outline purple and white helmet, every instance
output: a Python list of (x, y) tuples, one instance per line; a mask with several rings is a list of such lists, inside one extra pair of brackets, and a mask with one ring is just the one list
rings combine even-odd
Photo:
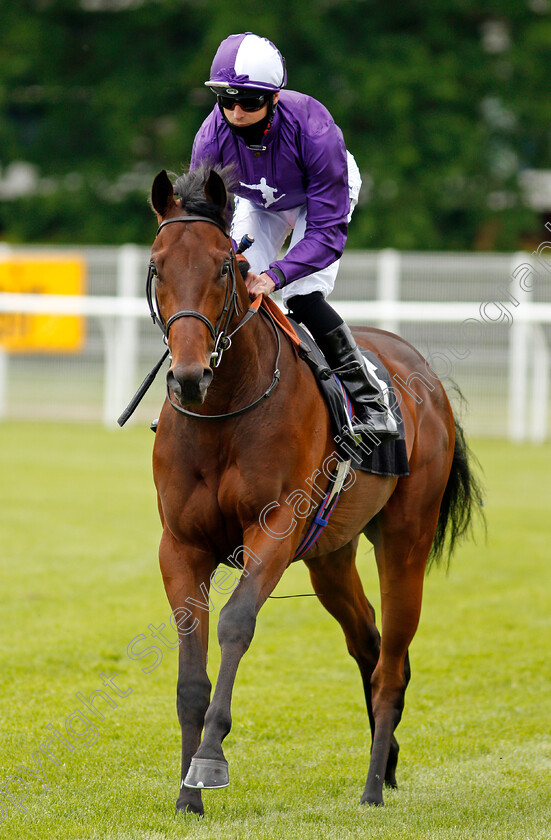
[(284, 59), (273, 43), (267, 39), (249, 32), (229, 36), (219, 46), (212, 63), (209, 80), (204, 84), (212, 88), (233, 88), (262, 90), (276, 92), (285, 86), (287, 79)]

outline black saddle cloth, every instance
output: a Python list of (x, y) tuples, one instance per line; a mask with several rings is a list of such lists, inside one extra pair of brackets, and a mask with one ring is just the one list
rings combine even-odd
[(308, 354), (300, 354), (312, 369), (320, 390), (328, 406), (335, 434), (336, 451), (343, 460), (351, 459), (352, 468), (380, 475), (399, 476), (409, 475), (409, 467), (404, 436), (404, 425), (402, 416), (389, 374), (379, 358), (370, 351), (360, 348), (363, 355), (374, 368), (376, 377), (385, 383), (393, 397), (390, 402), (400, 435), (396, 440), (380, 443), (375, 439), (362, 440), (359, 445), (350, 434), (348, 414), (341, 384), (335, 374), (326, 379), (319, 375), (323, 370), (327, 370), (327, 363), (324, 356), (310, 334), (300, 324), (289, 318), (300, 339), (308, 347)]

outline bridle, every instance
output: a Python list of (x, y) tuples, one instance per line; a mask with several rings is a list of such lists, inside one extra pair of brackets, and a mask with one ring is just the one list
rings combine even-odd
[[(202, 313), (196, 310), (180, 310), (169, 317), (165, 323), (161, 315), (154, 286), (154, 282), (157, 277), (157, 269), (152, 259), (149, 264), (146, 282), (146, 296), (153, 323), (160, 327), (163, 333), (163, 338), (168, 348), (163, 357), (161, 363), (170, 355), (169, 340), (169, 332), (172, 325), (181, 318), (190, 317), (200, 320), (207, 328), (214, 344), (210, 359), (211, 366), (216, 369), (220, 364), (224, 351), (231, 347), (232, 338), (260, 308), (261, 297), (255, 307), (256, 300), (233, 331), (228, 332), (233, 317), (242, 311), (239, 304), (236, 280), (236, 257), (229, 235), (217, 221), (204, 216), (179, 216), (162, 221), (158, 228), (156, 238), (165, 226), (174, 223), (185, 223), (204, 222), (216, 226), (230, 242), (226, 273), (227, 280), (223, 307), (215, 325)], [(266, 309), (262, 308), (262, 312), (269, 318), (275, 334), (277, 343), (277, 352), (274, 372), (270, 386), (257, 400), (241, 409), (228, 413), (216, 415), (205, 415), (190, 411), (173, 401), (167, 383), (167, 398), (173, 408), (184, 415), (198, 419), (209, 420), (225, 419), (238, 416), (252, 409), (269, 397), (278, 384), (280, 378), (279, 363), (281, 344), (278, 329), (271, 315)]]
[[(236, 284), (233, 248), (230, 246), (228, 266), (228, 280), (222, 312), (215, 325), (203, 314), (196, 310), (181, 310), (171, 315), (165, 323), (161, 316), (156, 295), (154, 295), (154, 281), (157, 276), (157, 271), (154, 261), (150, 260), (146, 284), (146, 295), (153, 323), (157, 324), (163, 332), (165, 342), (168, 347), (168, 338), (170, 328), (174, 322), (183, 317), (193, 317), (204, 323), (208, 330), (214, 342), (214, 347), (211, 357), (211, 364), (216, 368), (220, 363), (223, 351), (231, 346), (231, 338), (227, 334), (229, 324), (235, 314), (241, 311), (239, 307)], [(169, 224), (175, 223), (206, 222), (216, 226), (224, 235), (227, 239), (231, 239), (222, 226), (214, 220), (200, 216), (180, 216), (165, 220), (158, 226), (156, 238), (162, 229)]]

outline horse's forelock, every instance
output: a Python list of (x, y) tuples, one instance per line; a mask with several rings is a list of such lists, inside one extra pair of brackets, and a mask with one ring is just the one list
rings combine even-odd
[(231, 191), (233, 180), (230, 168), (213, 167), (205, 164), (179, 176), (174, 183), (174, 192), (181, 202), (182, 209), (190, 214), (202, 215), (212, 219), (223, 225), (227, 225), (229, 220), (223, 211), (207, 199), (204, 190), (207, 179), (212, 169), (218, 173), (225, 183), (227, 190)]

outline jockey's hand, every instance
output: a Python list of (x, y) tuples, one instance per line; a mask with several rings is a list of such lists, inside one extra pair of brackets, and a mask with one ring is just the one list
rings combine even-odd
[(275, 289), (275, 285), (272, 279), (265, 273), (258, 275), (249, 270), (245, 281), (247, 288), (251, 296), (255, 297), (259, 294), (270, 295)]

